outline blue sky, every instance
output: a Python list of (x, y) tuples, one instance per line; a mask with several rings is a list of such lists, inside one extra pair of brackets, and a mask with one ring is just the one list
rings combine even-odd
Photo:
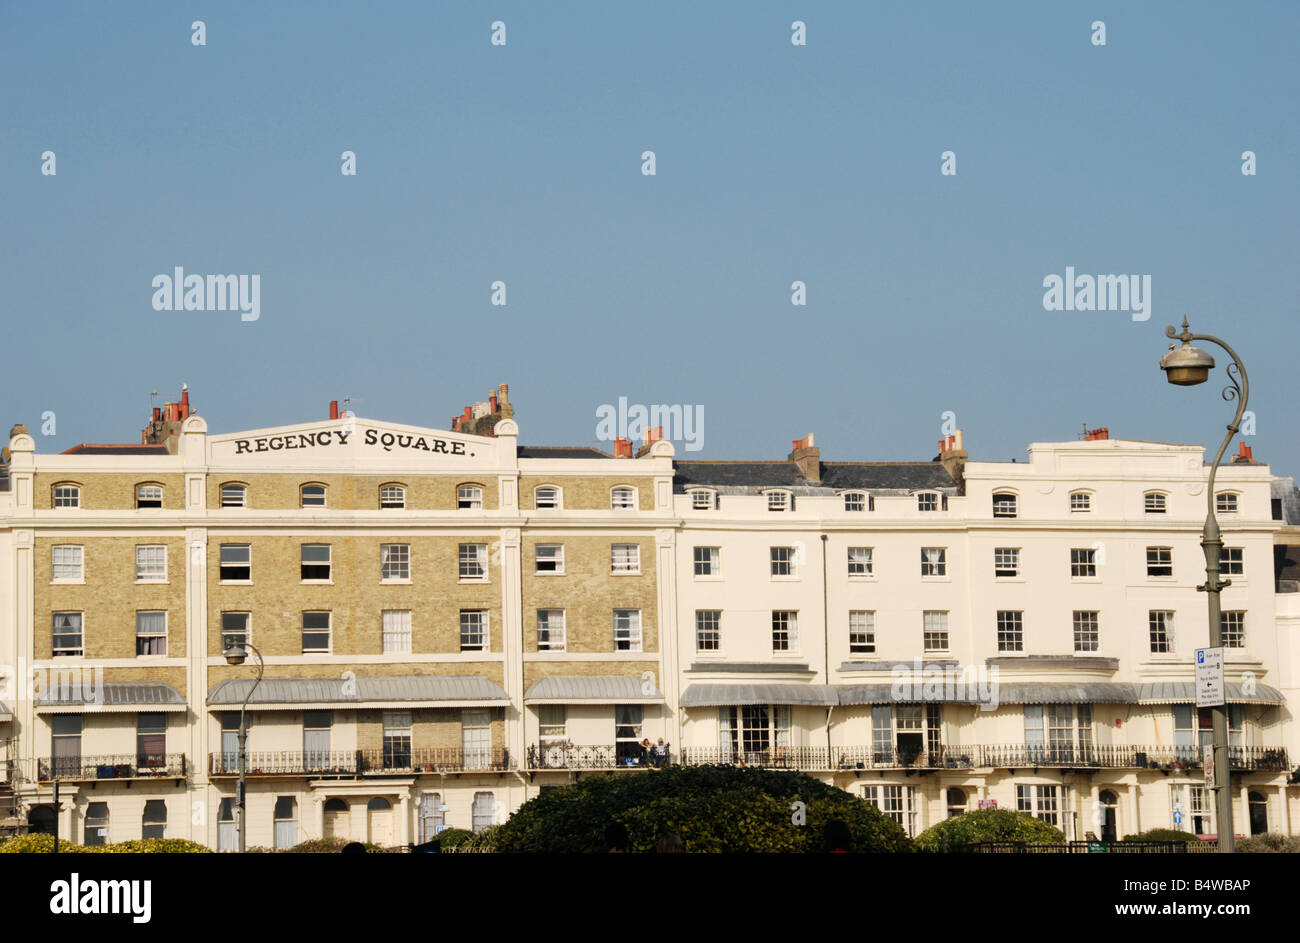
[[(0, 268), (9, 338), (1, 420), (39, 428), (42, 411), (56, 411), (57, 436), (38, 438), (38, 450), (137, 438), (154, 389), (174, 398), (183, 380), (213, 432), (322, 419), (329, 400), (352, 395), (359, 415), (444, 428), (462, 407), (507, 380), (526, 444), (595, 444), (596, 408), (616, 401), (704, 405), (704, 458), (782, 458), (792, 439), (815, 431), (824, 461), (929, 459), (944, 411), (954, 411), (974, 460), (1022, 459), (1028, 442), (1073, 439), (1085, 422), (1121, 437), (1216, 443), (1232, 411), (1214, 387), (1172, 388), (1158, 371), (1166, 325), (1182, 318), (1235, 344), (1251, 374), (1255, 454), (1283, 474), (1300, 474), (1294, 407), (1300, 75), (1294, 66), (1300, 3), (828, 3), (741, 3), (0, 4)], [(190, 273), (259, 273), (262, 316), (250, 323), (229, 312), (152, 310), (152, 277), (181, 265)], [(1153, 316), (1143, 323), (1122, 312), (1045, 312), (1042, 279), (1069, 266), (1091, 274), (1150, 274)], [(341, 151), (357, 153), (357, 176), (340, 175)], [(807, 23), (807, 47), (790, 45), (793, 20)], [(507, 46), (490, 45), (490, 23), (506, 22)], [(791, 306), (792, 281), (806, 282), (808, 306)], [(1241, 175), (1242, 151), (1257, 152), (1257, 176)], [(956, 152), (957, 175), (940, 175), (942, 151)], [(57, 153), (57, 176), (40, 175), (44, 150)], [(507, 283), (507, 306), (489, 303), (494, 280)], [(190, 44), (194, 19), (206, 22), (207, 46)], [(641, 175), (641, 153), (656, 151), (657, 175)], [(1107, 46), (1091, 45), (1092, 21), (1105, 21)]]

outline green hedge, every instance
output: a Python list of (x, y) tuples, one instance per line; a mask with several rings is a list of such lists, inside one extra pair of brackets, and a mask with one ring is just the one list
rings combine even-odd
[(1300, 836), (1289, 836), (1276, 833), (1266, 833), (1237, 840), (1234, 844), (1235, 850), (1242, 853), (1300, 853)]
[(916, 838), (916, 846), (929, 850), (948, 848), (956, 849), (961, 846), (989, 842), (1020, 842), (1038, 844), (1064, 844), (1065, 838), (1061, 831), (1048, 823), (1024, 813), (999, 809), (988, 809), (962, 813), (929, 828)]
[(468, 829), (448, 828), (442, 831), (437, 835), (440, 845), (440, 849), (447, 849), (456, 848), (467, 842), (474, 837), (474, 833)]
[(1121, 839), (1121, 842), (1170, 842), (1199, 843), (1199, 839), (1193, 834), (1175, 829), (1155, 828), (1145, 832), (1133, 834)]
[[(591, 775), (563, 789), (550, 791), (525, 803), (506, 823), (474, 836), (475, 847), (502, 852), (604, 852), (605, 828), (616, 822), (627, 828), (631, 852), (650, 852), (662, 836), (677, 834), (687, 852), (806, 853), (822, 851), (823, 827), (828, 820), (839, 819), (849, 826), (854, 852), (904, 852), (913, 848), (902, 827), (861, 798), (801, 773), (721, 766), (679, 766), (633, 774)], [(797, 803), (802, 803), (804, 824), (796, 824)]]
[[(151, 838), (98, 846), (83, 846), (64, 840), (58, 841), (59, 854), (88, 853), (210, 853), (210, 849), (205, 845), (185, 839), (165, 839)], [(37, 833), (17, 836), (0, 843), (0, 853), (52, 853), (54, 849), (54, 837), (48, 834)]]

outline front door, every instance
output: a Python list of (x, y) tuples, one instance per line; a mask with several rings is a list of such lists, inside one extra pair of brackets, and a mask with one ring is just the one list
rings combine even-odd
[(1101, 791), (1099, 798), (1102, 809), (1101, 836), (1102, 841), (1109, 842), (1114, 842), (1118, 840), (1117, 829), (1117, 796), (1111, 791)]
[(1267, 798), (1261, 793), (1257, 792), (1250, 792), (1248, 797), (1249, 801), (1249, 815), (1250, 833), (1254, 835), (1266, 833), (1268, 829)]
[(323, 811), (323, 830), (325, 839), (340, 839), (351, 840), (350, 811), (348, 804), (343, 799), (332, 798), (326, 801)]

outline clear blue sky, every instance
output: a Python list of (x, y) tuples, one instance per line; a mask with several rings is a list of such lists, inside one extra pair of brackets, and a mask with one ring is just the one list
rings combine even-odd
[[(783, 458), (792, 439), (815, 431), (824, 460), (930, 459), (944, 410), (955, 411), (973, 459), (1021, 458), (1029, 441), (1074, 439), (1083, 421), (1129, 438), (1216, 443), (1231, 413), (1215, 387), (1171, 388), (1157, 369), (1166, 325), (1182, 318), (1237, 345), (1251, 373), (1256, 455), (1284, 474), (1300, 474), (1296, 411), (1300, 3), (1214, 3), (534, 3), (5, 3), (0, 6), (0, 270), (7, 338), (1, 420), (38, 426), (44, 409), (57, 412), (58, 436), (38, 439), (38, 450), (137, 438), (154, 388), (173, 398), (184, 380), (213, 432), (324, 418), (329, 400), (352, 394), (359, 415), (445, 428), (458, 409), (508, 380), (525, 444), (595, 444), (596, 407), (613, 402), (703, 404), (705, 458)], [(224, 312), (154, 312), (150, 279), (177, 266), (191, 273), (259, 273), (263, 285), (259, 321)], [(1152, 275), (1154, 315), (1044, 311), (1042, 279), (1070, 265), (1080, 272)], [(492, 281), (508, 283), (508, 306), (490, 305)], [(358, 176), (339, 174), (344, 149), (357, 152)], [(808, 306), (790, 305), (793, 280), (807, 282)], [(56, 151), (58, 176), (40, 175), (40, 154)], [(789, 43), (793, 20), (807, 22), (807, 47)], [(207, 46), (190, 45), (192, 20), (206, 21)], [(507, 23), (507, 46), (488, 43), (494, 19)], [(957, 153), (957, 176), (940, 175), (940, 153)], [(1239, 172), (1245, 149), (1257, 152), (1258, 176)], [(642, 176), (640, 154), (655, 150), (658, 175)], [(1092, 20), (1105, 21), (1107, 46), (1091, 45)]]

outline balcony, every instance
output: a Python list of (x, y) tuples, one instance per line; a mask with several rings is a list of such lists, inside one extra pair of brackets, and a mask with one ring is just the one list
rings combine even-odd
[(637, 744), (629, 742), (615, 745), (599, 745), (577, 746), (570, 744), (551, 744), (533, 745), (528, 748), (527, 768), (531, 770), (601, 770), (657, 768), (671, 764), (674, 760), (670, 752), (660, 756), (644, 751)]
[(389, 747), (379, 750), (357, 751), (357, 770), (363, 774), (409, 773), (423, 772), (440, 773), (458, 773), (482, 771), (500, 772), (510, 769), (509, 753), (506, 749), (416, 748)]
[[(304, 776), (319, 777), (339, 775), (356, 775), (358, 761), (356, 751), (323, 752), (279, 751), (251, 752), (247, 754), (247, 775), (252, 776)], [(238, 755), (235, 751), (209, 754), (209, 773), (214, 776), (233, 776), (239, 773)]]
[(91, 781), (118, 779), (183, 778), (187, 775), (187, 759), (185, 754), (151, 754), (145, 755), (130, 754), (126, 755), (72, 756), (37, 759), (38, 781), (60, 780)]

